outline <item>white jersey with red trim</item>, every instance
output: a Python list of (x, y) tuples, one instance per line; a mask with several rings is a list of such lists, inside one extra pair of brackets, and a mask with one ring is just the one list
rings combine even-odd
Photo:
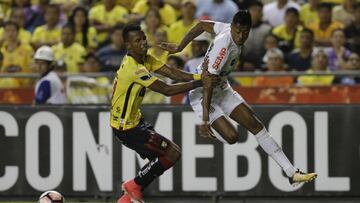
[[(215, 22), (213, 28), (216, 35), (215, 38), (209, 47), (205, 56), (204, 61), (209, 60), (208, 71), (212, 74), (221, 76), (222, 83), (219, 87), (214, 88), (213, 93), (216, 97), (216, 92), (224, 89), (230, 87), (228, 82), (227, 77), (235, 68), (241, 52), (241, 46), (237, 46), (233, 40), (231, 36), (231, 25), (226, 23)], [(202, 93), (202, 88), (197, 88), (189, 93)], [(196, 72), (201, 74), (202, 70), (202, 64), (197, 67)]]

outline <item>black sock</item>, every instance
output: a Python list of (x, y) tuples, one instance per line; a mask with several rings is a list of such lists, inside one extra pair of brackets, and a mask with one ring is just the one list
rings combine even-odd
[(168, 169), (164, 167), (159, 160), (159, 158), (154, 158), (156, 159), (152, 160), (148, 163), (141, 169), (137, 175), (134, 180), (137, 184), (142, 186), (143, 189), (149, 185), (154, 179), (163, 174), (163, 172), (167, 170)]

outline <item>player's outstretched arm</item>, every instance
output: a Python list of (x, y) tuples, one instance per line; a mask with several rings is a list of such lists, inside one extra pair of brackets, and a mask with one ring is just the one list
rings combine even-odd
[(168, 65), (164, 65), (159, 69), (154, 72), (157, 73), (172, 79), (178, 82), (186, 82), (194, 80), (200, 80), (201, 78), (202, 77), (198, 74), (194, 74), (175, 68), (169, 67)]
[(220, 81), (219, 77), (215, 75), (206, 74), (202, 74), (201, 76), (201, 80), (196, 80), (188, 82), (183, 83), (171, 84), (167, 84), (160, 80), (157, 80), (149, 86), (147, 87), (154, 91), (158, 92), (167, 96), (172, 96), (181, 93), (183, 93), (201, 86), (208, 87), (210, 87), (218, 85)]
[(151, 84), (148, 88), (152, 90), (153, 91), (158, 92), (166, 96), (172, 96), (178, 94), (183, 93), (196, 88), (202, 86), (202, 81), (198, 80), (184, 83), (171, 84), (167, 84), (160, 80), (156, 80), (155, 82)]
[(182, 51), (191, 41), (205, 31), (210, 33), (214, 33), (214, 28), (213, 30), (214, 24), (216, 22), (210, 21), (201, 21), (197, 24), (188, 32), (187, 33), (182, 40), (179, 45), (174, 44), (170, 43), (162, 43), (158, 46), (161, 48), (169, 52), (169, 54), (177, 53)]

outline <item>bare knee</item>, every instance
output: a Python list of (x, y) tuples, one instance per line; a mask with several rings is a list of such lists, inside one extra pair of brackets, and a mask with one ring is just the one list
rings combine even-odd
[(256, 134), (261, 131), (264, 127), (262, 123), (256, 118), (252, 119), (251, 120), (249, 123), (248, 129), (252, 134)]
[(224, 138), (228, 143), (229, 144), (233, 144), (237, 143), (238, 139), (238, 137), (237, 133), (232, 132), (228, 134), (227, 134), (226, 138)]

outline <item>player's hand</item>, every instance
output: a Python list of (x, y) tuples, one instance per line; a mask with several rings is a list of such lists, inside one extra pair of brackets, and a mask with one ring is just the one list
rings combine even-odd
[(221, 81), (221, 78), (217, 75), (210, 74), (209, 72), (205, 71), (203, 71), (201, 75), (201, 77), (203, 88), (213, 88), (219, 85)]
[(160, 48), (169, 52), (169, 54), (172, 54), (180, 52), (182, 50), (180, 50), (178, 45), (173, 43), (167, 43), (163, 42), (159, 44), (158, 47), (160, 47)]
[(203, 121), (203, 123), (204, 124), (200, 125), (199, 132), (200, 136), (204, 137), (205, 138), (216, 139), (216, 138), (212, 130), (211, 131), (211, 127), (210, 125), (207, 121)]

